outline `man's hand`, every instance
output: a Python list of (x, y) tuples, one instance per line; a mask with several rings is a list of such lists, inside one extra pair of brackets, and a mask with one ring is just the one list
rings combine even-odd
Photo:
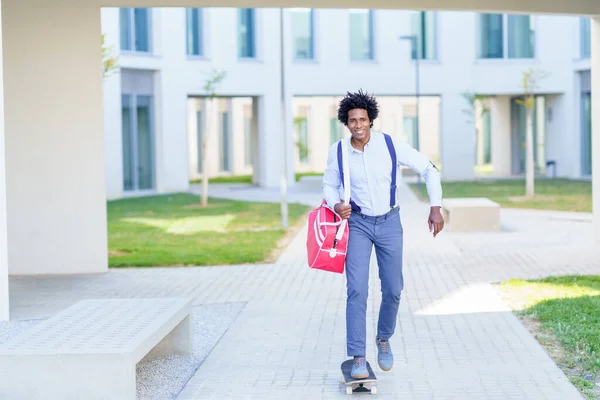
[(343, 199), (339, 202), (341, 203), (337, 203), (334, 207), (335, 212), (343, 219), (349, 219), (352, 210), (350, 204), (345, 204)]
[(429, 216), (428, 220), (429, 230), (431, 233), (433, 230), (433, 237), (435, 238), (438, 233), (441, 232), (444, 226), (444, 221), (443, 217), (441, 213), (441, 207), (431, 207)]

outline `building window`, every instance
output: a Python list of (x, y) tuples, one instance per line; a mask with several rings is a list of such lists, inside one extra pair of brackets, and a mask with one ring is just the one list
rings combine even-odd
[(528, 15), (483, 14), (479, 14), (479, 35), (478, 58), (502, 58), (521, 59), (534, 58), (535, 54), (535, 28), (534, 23), (535, 19)]
[(220, 170), (223, 172), (232, 172), (233, 163), (232, 156), (232, 135), (231, 98), (217, 100), (218, 108), (220, 136), (220, 149), (221, 157)]
[(332, 145), (342, 139), (343, 139), (344, 129), (344, 124), (340, 123), (337, 117), (334, 117), (330, 118), (330, 145)]
[(124, 50), (140, 52), (150, 52), (151, 48), (151, 43), (150, 10), (147, 8), (120, 8), (120, 44), (121, 50)]
[(154, 188), (154, 144), (153, 121), (153, 97), (144, 95), (122, 94), (122, 130), (123, 160), (123, 187), (125, 191), (148, 190)]
[(503, 50), (503, 14), (479, 14), (479, 27), (480, 33), (478, 57), (481, 58), (503, 58), (504, 51)]
[[(511, 169), (513, 175), (525, 173), (526, 169), (526, 148), (527, 114), (526, 108), (517, 101), (523, 101), (523, 95), (510, 99), (511, 109)], [(545, 98), (542, 96), (536, 96), (535, 101), (535, 105), (532, 109), (533, 150), (534, 156), (534, 166), (536, 174), (541, 174), (545, 173), (546, 164), (545, 153), (545, 122), (546, 118), (545, 107)]]
[(589, 176), (592, 174), (592, 155), (591, 150), (592, 142), (591, 131), (592, 127), (591, 124), (592, 115), (591, 102), (591, 92), (583, 92), (581, 95), (581, 117), (582, 139), (582, 175)]
[(535, 41), (534, 19), (527, 15), (507, 15), (508, 53), (508, 58), (534, 58), (534, 39)]
[(308, 116), (310, 111), (310, 107), (302, 106), (298, 108), (297, 114), (294, 118), (294, 126), (295, 130), (296, 144), (298, 152), (298, 161), (303, 164), (307, 164), (309, 160), (308, 137)]
[(581, 58), (590, 58), (591, 54), (591, 43), (590, 22), (590, 18), (580, 18), (580, 48)]
[[(411, 33), (417, 37), (418, 45), (418, 54), (420, 59), (432, 60), (436, 59), (436, 13), (431, 11), (411, 12)], [(415, 54), (413, 52), (413, 59), (415, 58)]]
[(308, 163), (308, 155), (307, 118), (305, 117), (300, 117), (296, 119), (296, 126), (298, 141), (297, 143), (299, 152), (299, 161), (302, 163)]
[(196, 116), (196, 125), (197, 147), (197, 160), (198, 158), (197, 167), (197, 172), (201, 175), (203, 171), (202, 167), (203, 163), (203, 155), (204, 151), (203, 147), (204, 143), (204, 119), (202, 106), (202, 102), (198, 101), (197, 103)]
[(292, 32), (294, 52), (295, 59), (307, 59), (309, 60), (314, 58), (314, 13), (312, 9), (308, 8), (293, 8), (291, 11)]
[(491, 114), (489, 110), (486, 110), (483, 114), (483, 122), (482, 126), (483, 132), (482, 138), (483, 142), (483, 164), (490, 164), (491, 162)]
[(256, 58), (255, 39), (256, 34), (255, 15), (255, 9), (251, 8), (243, 8), (239, 9), (238, 54), (239, 58)]
[(244, 107), (244, 127), (245, 145), (244, 158), (246, 166), (252, 166), (252, 142), (253, 120), (252, 105), (248, 105)]
[(373, 11), (366, 9), (353, 9), (349, 11), (350, 16), (349, 20), (350, 26), (350, 46), (351, 60), (374, 60), (373, 39)]
[(416, 116), (403, 116), (403, 130), (404, 136), (406, 143), (415, 148), (416, 148), (416, 133), (417, 121)]
[(203, 42), (203, 9), (199, 8), (186, 8), (186, 41), (187, 55), (191, 55), (200, 56), (204, 55)]

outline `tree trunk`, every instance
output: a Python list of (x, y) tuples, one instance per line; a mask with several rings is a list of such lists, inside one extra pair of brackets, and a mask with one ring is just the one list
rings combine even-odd
[(212, 108), (213, 99), (209, 98), (206, 102), (205, 121), (202, 137), (202, 185), (201, 206), (207, 206), (208, 188), (208, 144), (208, 140), (210, 136), (212, 115)]
[(535, 174), (534, 165), (533, 133), (532, 116), (532, 108), (527, 106), (526, 140), (526, 197), (534, 197), (534, 176)]

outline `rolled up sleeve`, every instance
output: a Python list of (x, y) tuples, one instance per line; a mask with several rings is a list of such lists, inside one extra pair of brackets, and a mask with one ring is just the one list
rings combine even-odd
[(401, 141), (395, 141), (394, 145), (396, 149), (397, 157), (399, 164), (404, 165), (420, 175), (424, 179), (431, 207), (437, 206), (442, 207), (442, 190), (440, 174), (436, 166), (423, 154), (406, 143)]
[(327, 164), (323, 177), (322, 188), (323, 195), (329, 207), (333, 208), (336, 204), (340, 202), (340, 190), (341, 182), (337, 158), (337, 143), (330, 147), (328, 155)]

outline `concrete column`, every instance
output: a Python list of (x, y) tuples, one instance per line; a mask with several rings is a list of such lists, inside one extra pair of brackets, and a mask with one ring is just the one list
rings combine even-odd
[[(103, 82), (104, 137), (105, 155), (106, 195), (107, 199), (113, 199), (122, 197), (123, 193), (123, 180), (122, 115), (121, 92), (121, 72), (108, 76)], [(105, 39), (107, 46), (111, 46), (115, 54), (119, 53), (120, 44), (118, 35), (110, 34), (113, 32), (119, 32), (119, 9), (115, 8), (103, 8), (101, 11), (101, 21), (102, 33), (106, 33)]]
[(441, 174), (443, 180), (453, 181), (464, 180), (471, 180), (474, 176), (474, 171), (476, 150), (475, 135), (475, 127), (473, 121), (463, 114), (463, 110), (465, 106), (464, 98), (457, 92), (443, 93), (441, 101), (441, 165), (442, 169)]
[(52, 7), (25, 7), (17, 0), (4, 0), (2, 6), (5, 115), (7, 228), (9, 273), (14, 274), (60, 274), (102, 272), (107, 271), (107, 230), (101, 57), (100, 44), (100, 9), (92, 7), (70, 8)]
[(156, 187), (159, 193), (175, 192), (189, 190), (188, 158), (184, 156), (188, 148), (187, 121), (186, 117), (187, 105), (187, 97), (185, 91), (178, 86), (170, 84), (175, 79), (176, 71), (165, 70), (155, 74), (155, 82), (158, 89), (154, 92), (156, 108), (155, 115), (162, 116), (156, 119), (155, 139), (156, 167), (157, 178)]
[[(282, 144), (284, 139), (286, 142), (284, 147), (287, 151), (286, 159), (287, 163), (287, 185), (289, 189), (295, 185), (295, 159), (296, 147), (293, 134), (294, 128), (294, 115), (292, 106), (293, 98), (291, 83), (291, 76), (290, 72), (293, 49), (291, 45), (293, 42), (291, 31), (292, 21), (289, 9), (286, 9), (283, 16), (284, 20), (284, 30), (283, 34), (284, 48), (284, 61), (285, 69), (283, 79), (286, 81), (284, 94), (285, 98), (284, 123), (287, 136), (281, 139)], [(285, 166), (280, 162), (281, 168)], [(282, 110), (280, 105), (279, 110)]]
[[(259, 184), (261, 187), (270, 188), (279, 187), (281, 180), (282, 159), (283, 151), (282, 138), (283, 136), (281, 118), (281, 105), (280, 96), (276, 93), (269, 93), (258, 98), (258, 152), (257, 156), (260, 160), (258, 175)], [(293, 152), (288, 157), (288, 161), (293, 162)], [(290, 137), (292, 132), (290, 129)], [(292, 183), (288, 181), (288, 185)]]
[(592, 122), (592, 186), (593, 208), (593, 221), (595, 237), (596, 241), (600, 242), (600, 17), (595, 17), (591, 19), (591, 70)]
[(199, 159), (198, 155), (199, 151), (198, 146), (198, 139), (197, 128), (198, 130), (197, 111), (200, 103), (200, 99), (188, 99), (187, 104), (187, 119), (188, 141), (188, 150), (187, 154), (188, 160), (188, 172), (190, 179), (199, 179), (198, 166)]
[(496, 96), (489, 99), (491, 123), (491, 159), (494, 170), (493, 175), (499, 177), (509, 177), (511, 174), (511, 145), (510, 114), (510, 100), (509, 96)]
[[(284, 136), (282, 118), (281, 89), (280, 46), (280, 27), (279, 9), (276, 16), (270, 18), (272, 25), (277, 24), (277, 28), (270, 32), (277, 35), (277, 46), (271, 48), (272, 54), (277, 54), (277, 62), (271, 78), (279, 84), (268, 87), (264, 95), (258, 99), (258, 137), (259, 144), (257, 157), (261, 158), (260, 169), (257, 174), (260, 186), (267, 188), (280, 187), (283, 164), (282, 159), (284, 148), (283, 144)], [(293, 126), (292, 95), (289, 78), (291, 48), (288, 44), (285, 49), (286, 87), (285, 95), (286, 99), (285, 121), (288, 135), (285, 139), (288, 143), (287, 162), (288, 168), (287, 185), (291, 188), (295, 183), (294, 161), (295, 145), (293, 139)], [(284, 14), (285, 22), (285, 32), (284, 43), (291, 44), (291, 33), (289, 12)]]
[(482, 113), (483, 107), (481, 102), (476, 102), (474, 108), (474, 117), (476, 133), (476, 162), (478, 165), (482, 165), (484, 160), (484, 156), (483, 123)]
[[(296, 146), (294, 138), (294, 124), (293, 122), (294, 118), (292, 108), (292, 96), (288, 86), (286, 93), (285, 127), (287, 135), (285, 139), (287, 142), (286, 147), (287, 151), (287, 155), (286, 159), (287, 163), (287, 186), (289, 188), (295, 185), (295, 176), (296, 164), (295, 162)], [(281, 168), (283, 168), (283, 161), (280, 161)], [(279, 143), (282, 143), (284, 139), (282, 138)], [(281, 109), (280, 105), (279, 109)]]
[(4, 128), (3, 73), (2, 30), (1, 7), (0, 8), (0, 321), (5, 321), (9, 319), (9, 295), (8, 262), (7, 219), (7, 203), (6, 180), (5, 137)]

